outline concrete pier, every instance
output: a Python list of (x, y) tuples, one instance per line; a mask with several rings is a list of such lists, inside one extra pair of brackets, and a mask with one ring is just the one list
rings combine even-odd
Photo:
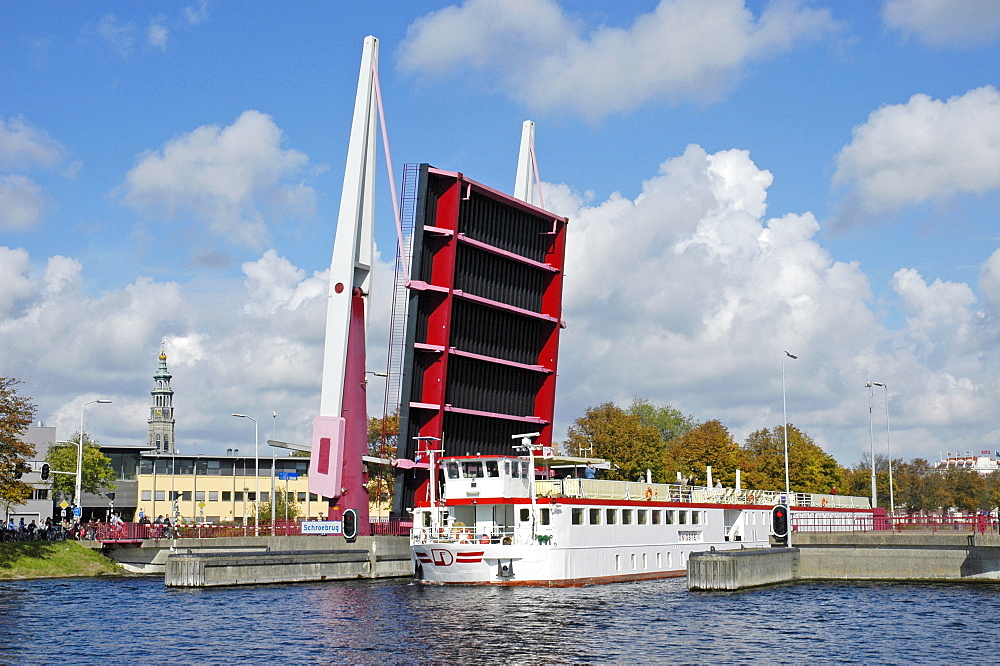
[(736, 551), (715, 551), (692, 553), (688, 560), (688, 589), (693, 590), (735, 590), (791, 581), (798, 577), (798, 563), (799, 553), (797, 548), (762, 548)]
[(971, 534), (967, 532), (905, 533), (881, 531), (857, 533), (836, 532), (824, 533), (795, 533), (794, 548), (776, 548), (742, 551), (724, 551), (693, 553), (688, 560), (688, 587), (692, 590), (731, 590), (795, 580), (869, 580), (959, 582), (1000, 582), (1000, 536), (993, 534)]

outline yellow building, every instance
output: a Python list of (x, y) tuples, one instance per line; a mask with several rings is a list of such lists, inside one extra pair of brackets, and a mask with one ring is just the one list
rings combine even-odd
[(253, 522), (257, 498), (265, 505), (271, 502), (272, 486), (278, 497), (279, 513), (283, 505), (280, 493), (284, 493), (289, 503), (298, 507), (300, 517), (319, 519), (327, 516), (328, 500), (308, 492), (308, 472), (309, 458), (288, 456), (274, 457), (272, 478), (272, 458), (235, 455), (215, 456), (209, 455), (151, 454), (141, 456), (136, 477), (138, 498), (135, 516), (137, 521), (140, 511), (152, 520), (159, 516), (168, 516), (182, 523), (244, 524)]

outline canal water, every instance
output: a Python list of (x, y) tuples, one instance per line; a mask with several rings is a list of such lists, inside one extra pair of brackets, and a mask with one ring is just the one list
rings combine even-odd
[(133, 664), (444, 663), (780, 663), (995, 663), (1000, 660), (1000, 587), (989, 585), (915, 585), (895, 583), (802, 583), (735, 593), (688, 593), (683, 579), (564, 589), (433, 587), (393, 580), (203, 589), (167, 589), (161, 577), (0, 581), (0, 663), (41, 663), (45, 662)]

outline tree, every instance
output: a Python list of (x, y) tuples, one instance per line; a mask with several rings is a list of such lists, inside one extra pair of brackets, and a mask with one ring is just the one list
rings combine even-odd
[(695, 481), (707, 483), (707, 466), (712, 466), (713, 480), (720, 480), (724, 485), (731, 486), (735, 485), (735, 472), (739, 463), (739, 447), (727, 429), (717, 420), (711, 420), (688, 431), (668, 444), (667, 452), (678, 472), (685, 476), (693, 475)]
[(611, 479), (634, 480), (645, 477), (646, 469), (651, 470), (655, 482), (667, 482), (667, 476), (661, 438), (656, 428), (641, 423), (640, 419), (609, 402), (596, 407), (586, 408), (584, 416), (578, 418), (568, 430), (567, 449), (570, 455), (590, 455), (608, 460), (613, 466), (606, 476)]
[[(787, 424), (789, 483), (791, 492), (814, 493), (844, 492), (845, 472), (835, 459), (816, 445), (813, 439), (793, 425)], [(785, 486), (784, 441), (785, 431), (781, 425), (769, 429), (765, 428), (749, 434), (742, 450), (742, 468), (746, 470), (746, 486), (763, 490), (782, 490)]]
[[(99, 443), (83, 433), (83, 457), (81, 486), (83, 492), (96, 493), (113, 490), (117, 487), (114, 483), (115, 475), (110, 459), (101, 452)], [(71, 444), (60, 444), (50, 447), (46, 459), (52, 472), (67, 472), (52, 475), (53, 491), (69, 498), (75, 495), (75, 490), (78, 450), (77, 445), (81, 436), (78, 431), (70, 439)]]
[(275, 497), (269, 502), (262, 502), (259, 506), (259, 520), (262, 522), (272, 522), (272, 510), (273, 508), (275, 519), (282, 520), (285, 518), (287, 509), (287, 515), (289, 519), (296, 518), (302, 514), (300, 503), (294, 499), (288, 500), (286, 487), (278, 486), (275, 490)]
[[(369, 455), (383, 459), (391, 459), (396, 456), (399, 424), (398, 411), (383, 418), (369, 417), (368, 422), (368, 447)], [(394, 485), (394, 469), (387, 465), (369, 465), (369, 480), (366, 487), (371, 500), (382, 504), (391, 502)]]
[(646, 399), (636, 398), (625, 412), (639, 418), (641, 425), (654, 427), (659, 433), (661, 439), (666, 445), (699, 425), (693, 416), (686, 416), (668, 404), (659, 407)]
[(23, 441), (22, 437), (34, 419), (36, 408), (29, 397), (20, 395), (16, 387), (21, 382), (15, 378), (0, 377), (0, 503), (4, 508), (5, 515), (9, 513), (11, 507), (25, 502), (31, 495), (32, 487), (19, 479), (17, 475), (29, 472), (28, 460), (36, 454), (33, 446)]

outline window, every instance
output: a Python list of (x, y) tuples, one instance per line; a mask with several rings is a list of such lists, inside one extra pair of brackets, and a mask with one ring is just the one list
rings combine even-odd
[(572, 525), (580, 525), (584, 524), (584, 508), (572, 508)]
[(301, 502), (305, 502), (306, 500), (306, 493), (304, 492), (299, 492), (297, 495), (297, 501)]
[(195, 494), (195, 501), (200, 502), (204, 502), (206, 498), (206, 494), (205, 491), (197, 491)]
[(647, 517), (648, 511), (644, 509), (637, 510), (637, 522), (639, 525), (643, 525), (647, 524)]
[(209, 501), (218, 501), (219, 499), (219, 491), (209, 491)]
[(244, 502), (244, 494), (242, 491), (238, 491), (236, 492), (235, 493), (235, 501), (240, 502)]
[(601, 510), (598, 508), (591, 508), (589, 511), (589, 523), (592, 525), (600, 525)]
[(499, 477), (499, 470), (498, 461), (494, 460), (490, 460), (485, 462), (486, 475), (489, 477), (495, 478)]
[(185, 501), (191, 501), (192, 497), (192, 492), (190, 491), (183, 491), (182, 496), (182, 500)]
[(675, 524), (675, 510), (665, 510), (665, 524)]
[(632, 524), (632, 515), (633, 513), (631, 509), (622, 509), (622, 524), (629, 525), (627, 524)]
[(656, 525), (661, 524), (662, 516), (660, 510), (652, 510), (651, 512), (652, 524)]
[(141, 500), (144, 501), (151, 501), (152, 497), (152, 492), (148, 490), (143, 490), (141, 493)]
[(541, 508), (539, 511), (540, 515), (540, 519), (539, 521), (541, 525), (550, 525), (550, 516), (551, 510), (548, 508)]
[(643, 553), (642, 556), (642, 566), (643, 570), (649, 569), (648, 568), (647, 554)]
[(692, 519), (692, 524), (698, 524), (700, 523), (700, 519), (701, 513), (700, 511), (692, 511), (691, 517)]
[(223, 502), (231, 502), (232, 500), (232, 493), (229, 491), (222, 491), (222, 498), (221, 498)]
[(45, 500), (49, 499), (49, 489), (35, 489), (32, 495), (32, 499), (37, 500)]
[(464, 473), (465, 478), (481, 478), (484, 476), (481, 462), (475, 461), (477, 462), (471, 462), (463, 463)]
[(520, 462), (522, 475), (525, 478), (530, 478), (529, 474), (529, 470), (528, 463), (525, 461)]
[(156, 490), (154, 494), (155, 500), (153, 501), (165, 501), (165, 491), (160, 490)]
[(270, 493), (265, 491), (266, 492), (261, 493), (261, 501), (264, 502), (269, 502)]
[(684, 510), (678, 511), (679, 524), (688, 524), (688, 511)]
[(511, 474), (512, 478), (520, 478), (520, 466), (517, 461), (513, 461), (511, 467)]
[(620, 554), (616, 554), (615, 557), (615, 567), (616, 571), (621, 571), (621, 558)]
[(520, 508), (520, 522), (528, 522), (530, 519), (530, 509), (524, 508)]
[(662, 567), (662, 553), (658, 552), (656, 554), (656, 565), (657, 569), (661, 569)]
[(317, 501), (318, 499), (317, 495), (313, 493), (309, 493), (309, 501)]
[(617, 509), (606, 509), (606, 525), (612, 525), (617, 524)]
[(449, 479), (455, 479), (459, 478), (459, 468), (458, 463), (452, 462), (447, 464), (447, 473)]
[(630, 560), (631, 568), (632, 570), (636, 570), (636, 557), (635, 553), (631, 553), (633, 554), (630, 554)]

